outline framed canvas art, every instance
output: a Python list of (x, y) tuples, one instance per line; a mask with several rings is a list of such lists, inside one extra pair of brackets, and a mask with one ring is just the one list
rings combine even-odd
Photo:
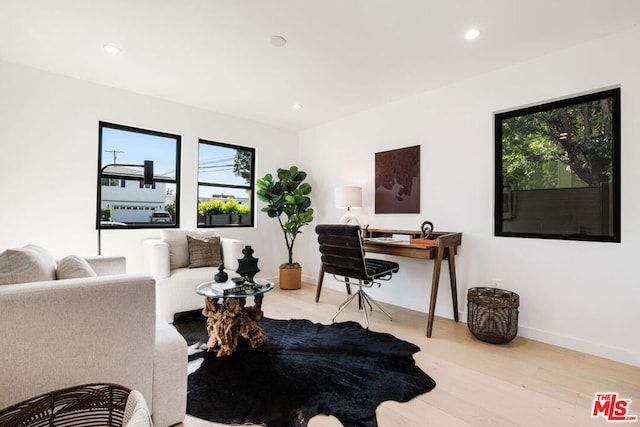
[(375, 213), (420, 213), (420, 145), (375, 153)]

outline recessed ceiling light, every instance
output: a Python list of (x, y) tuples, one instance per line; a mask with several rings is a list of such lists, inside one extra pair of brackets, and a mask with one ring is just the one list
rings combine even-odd
[(293, 104), (292, 108), (296, 110), (301, 110), (303, 108), (301, 104)]
[(112, 54), (116, 54), (120, 53), (120, 49), (117, 47), (116, 46), (107, 44), (108, 45), (104, 45), (104, 50), (109, 53)]
[(470, 40), (477, 39), (480, 34), (479, 30), (474, 28), (470, 28), (465, 34), (465, 39)]
[(280, 47), (284, 46), (287, 42), (287, 40), (283, 37), (278, 35), (274, 35), (270, 37), (270, 43), (271, 45), (276, 47)]

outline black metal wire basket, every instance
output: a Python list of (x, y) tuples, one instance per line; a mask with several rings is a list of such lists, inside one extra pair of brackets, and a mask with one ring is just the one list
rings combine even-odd
[(513, 292), (496, 288), (484, 287), (476, 287), (468, 290), (467, 324), (470, 331), (476, 338), (486, 342), (499, 344), (506, 343), (512, 340), (517, 334), (519, 295)]

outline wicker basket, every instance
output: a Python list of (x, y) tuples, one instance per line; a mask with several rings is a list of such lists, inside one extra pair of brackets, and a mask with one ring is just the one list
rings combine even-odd
[(467, 321), (468, 327), (472, 334), (477, 338), (483, 341), (491, 343), (506, 343), (512, 340), (517, 334), (519, 295), (513, 292), (495, 288), (482, 287), (468, 289), (468, 307), (467, 311), (468, 317)]
[(98, 427), (121, 427), (123, 419), (124, 411), (130, 390), (124, 387), (113, 384), (87, 384), (58, 390), (29, 399), (0, 411), (0, 426), (23, 427), (77, 426)]

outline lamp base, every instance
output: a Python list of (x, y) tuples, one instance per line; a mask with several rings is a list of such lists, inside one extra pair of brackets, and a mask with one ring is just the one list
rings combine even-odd
[(349, 211), (343, 215), (339, 220), (339, 224), (345, 224), (360, 225), (358, 220), (356, 216), (352, 214)]

